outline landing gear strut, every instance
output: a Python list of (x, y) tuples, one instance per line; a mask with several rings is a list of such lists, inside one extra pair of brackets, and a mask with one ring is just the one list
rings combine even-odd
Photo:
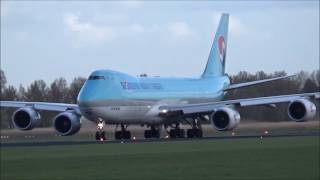
[(193, 118), (191, 123), (188, 124), (190, 124), (192, 128), (187, 130), (187, 137), (190, 138), (199, 138), (203, 137), (203, 133), (200, 120), (197, 118)]
[(160, 129), (155, 127), (156, 126), (152, 125), (150, 130), (146, 130), (144, 131), (144, 135), (145, 139), (154, 138), (160, 138)]
[(104, 130), (103, 131), (104, 124), (103, 120), (99, 120), (97, 125), (98, 131), (96, 131), (95, 135), (95, 139), (99, 141), (103, 141), (106, 140), (106, 134)]
[(128, 126), (126, 126), (123, 124), (121, 124), (121, 130), (119, 131), (115, 131), (115, 139), (119, 140), (122, 139), (131, 139), (131, 132), (126, 130)]

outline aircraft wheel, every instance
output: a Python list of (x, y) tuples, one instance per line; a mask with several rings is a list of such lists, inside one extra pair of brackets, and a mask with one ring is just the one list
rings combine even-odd
[(170, 138), (176, 138), (177, 137), (176, 130), (175, 129), (171, 129), (169, 133)]
[(203, 133), (201, 129), (188, 129), (187, 132), (187, 137), (190, 138), (199, 138), (203, 137)]
[(123, 132), (124, 134), (123, 138), (124, 136), (124, 139), (131, 139), (131, 132), (129, 131), (125, 131)]
[(156, 138), (160, 138), (160, 131), (158, 130), (154, 130), (150, 132), (152, 132), (152, 137)]
[(172, 138), (184, 138), (185, 136), (185, 130), (183, 129), (171, 129), (169, 133), (171, 139)]
[(188, 129), (187, 132), (187, 137), (190, 138), (194, 138), (195, 136), (195, 134), (194, 129)]
[(95, 138), (96, 140), (100, 140), (101, 136), (100, 132), (98, 130), (95, 134)]
[(101, 135), (100, 137), (100, 141), (102, 137), (102, 140), (106, 140), (106, 134), (104, 130), (100, 135)]
[(202, 138), (203, 137), (203, 133), (202, 129), (197, 129), (196, 132), (196, 137), (198, 138)]
[(146, 130), (145, 129), (144, 134), (145, 139), (148, 139), (152, 137), (151, 132), (151, 130)]
[(183, 129), (177, 129), (179, 139), (180, 138), (184, 138), (185, 136), (185, 130)]
[(115, 139), (118, 140), (122, 139), (123, 138), (122, 133), (121, 131), (116, 131), (115, 134)]

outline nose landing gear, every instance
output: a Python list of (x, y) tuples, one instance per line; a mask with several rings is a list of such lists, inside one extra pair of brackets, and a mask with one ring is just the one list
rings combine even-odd
[(96, 131), (95, 135), (95, 139), (98, 141), (105, 141), (106, 139), (106, 134), (104, 130), (103, 131), (104, 124), (103, 120), (99, 120), (97, 124), (98, 131)]

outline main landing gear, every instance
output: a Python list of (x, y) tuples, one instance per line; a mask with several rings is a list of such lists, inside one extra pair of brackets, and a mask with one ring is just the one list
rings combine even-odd
[[(203, 137), (203, 133), (201, 125), (201, 122), (199, 118), (192, 118), (191, 122), (186, 120), (184, 121), (187, 123), (191, 126), (191, 129), (187, 129), (187, 137), (190, 138), (199, 138)], [(176, 123), (173, 127), (172, 125), (170, 131), (167, 130), (167, 134), (168, 133), (170, 138), (184, 138), (185, 136), (185, 130), (180, 128), (179, 123)], [(165, 127), (167, 128), (166, 125)]]
[[(191, 127), (191, 129), (187, 129), (187, 133), (185, 133), (185, 130), (180, 128), (180, 123), (172, 124), (171, 125), (165, 124), (164, 127), (170, 138), (183, 138), (187, 135), (188, 138), (199, 138), (203, 137), (203, 133), (201, 125), (201, 120), (200, 122), (201, 117), (196, 117), (198, 118), (192, 118), (191, 121), (185, 120), (185, 122), (189, 124)], [(121, 124), (121, 130), (117, 131), (118, 125), (116, 126), (115, 135), (115, 139), (118, 140), (130, 140), (131, 138), (131, 132), (127, 130), (128, 125)], [(160, 138), (161, 126), (153, 125), (151, 125), (149, 130), (144, 130), (144, 135), (145, 139), (154, 138)], [(103, 120), (99, 120), (97, 125), (98, 129), (98, 130), (95, 135), (95, 139), (101, 141), (107, 140), (106, 139), (106, 134), (104, 130), (103, 131), (104, 124)], [(167, 129), (169, 125), (172, 128), (168, 131)]]
[[(126, 130), (128, 126), (127, 124), (126, 126), (123, 124), (121, 124), (121, 130), (119, 131), (115, 131), (115, 138), (116, 140), (125, 139), (129, 139), (127, 140), (131, 139), (131, 132)], [(116, 128), (117, 130), (117, 127)]]
[(185, 136), (185, 131), (184, 129), (180, 129), (179, 123), (176, 123), (174, 127), (171, 129), (170, 129), (169, 133), (169, 137), (172, 138), (184, 138)]
[(192, 128), (187, 130), (187, 137), (190, 138), (199, 138), (203, 137), (203, 133), (200, 120), (197, 118), (193, 118), (191, 122), (187, 121), (190, 124)]
[(160, 138), (160, 130), (159, 126), (158, 128), (153, 125), (152, 125), (150, 130), (146, 130), (144, 131), (144, 135), (145, 139), (154, 138)]
[(103, 141), (106, 140), (106, 134), (104, 130), (103, 131), (104, 123), (102, 120), (99, 120), (97, 125), (98, 131), (96, 131), (95, 135), (95, 139), (99, 141)]

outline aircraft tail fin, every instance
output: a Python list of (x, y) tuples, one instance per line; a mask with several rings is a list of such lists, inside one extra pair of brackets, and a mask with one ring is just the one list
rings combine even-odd
[(212, 77), (223, 76), (225, 73), (226, 49), (227, 50), (228, 29), (229, 18), (229, 14), (222, 14), (217, 31), (216, 32), (214, 40), (211, 49), (205, 69), (201, 77), (203, 78)]

